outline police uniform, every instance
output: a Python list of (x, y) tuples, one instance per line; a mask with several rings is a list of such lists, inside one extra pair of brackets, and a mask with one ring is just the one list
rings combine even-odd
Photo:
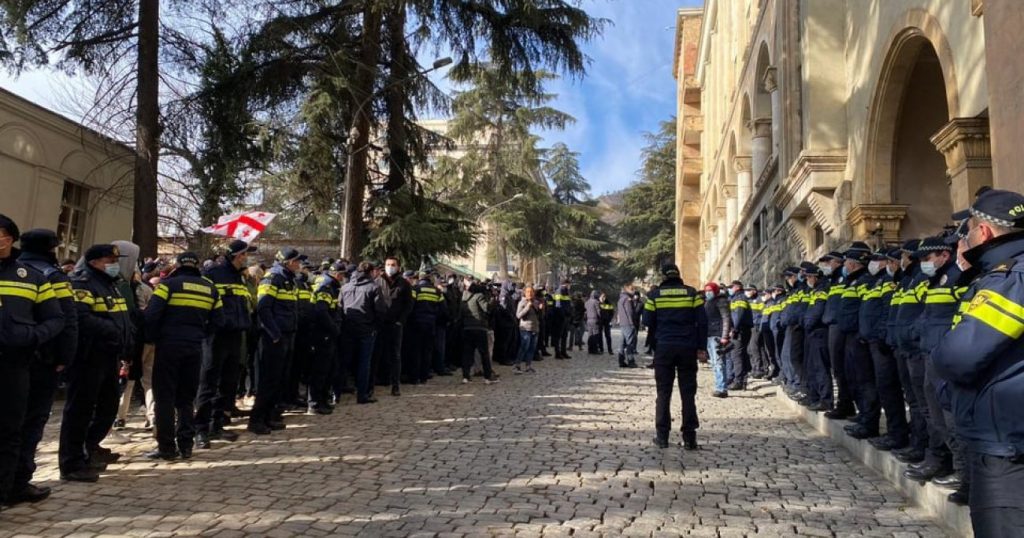
[(411, 376), (420, 383), (426, 383), (430, 377), (436, 341), (437, 322), (444, 300), (442, 294), (433, 284), (426, 274), (421, 274), (417, 283), (413, 288), (413, 308), (411, 313), (412, 335), (411, 351), (413, 358)]
[(225, 261), (213, 267), (203, 275), (214, 284), (222, 304), (223, 323), (216, 331), (210, 343), (209, 352), (204, 354), (198, 394), (196, 401), (195, 425), (199, 448), (206, 448), (210, 437), (234, 440), (238, 435), (223, 430), (226, 414), (234, 408), (246, 334), (251, 330), (253, 298), (243, 276), (244, 268), (236, 268), (231, 261), (237, 256), (257, 249), (239, 240), (230, 243)]
[(679, 388), (682, 401), (682, 427), (684, 446), (689, 449), (697, 449), (696, 434), (699, 424), (694, 398), (697, 390), (697, 351), (703, 351), (707, 341), (707, 320), (703, 297), (693, 288), (684, 284), (680, 276), (679, 269), (673, 263), (662, 267), (662, 274), (666, 277), (660, 286), (650, 291), (644, 308), (647, 327), (654, 332), (656, 340), (654, 365), (657, 393), (655, 425), (657, 434), (654, 443), (661, 447), (666, 447), (671, 429), (671, 416), (670, 405), (673, 386), (677, 373), (679, 377)]
[[(845, 358), (845, 335), (838, 325), (838, 316), (843, 292), (845, 288), (845, 280), (840, 269), (832, 269), (829, 264), (829, 271), (826, 275), (829, 284), (828, 291), (828, 296), (822, 318), (823, 322), (828, 326), (828, 354), (833, 378), (835, 382), (834, 406), (832, 410), (826, 412), (825, 417), (832, 419), (845, 419), (854, 414), (854, 404), (850, 384), (846, 377)], [(830, 263), (834, 261), (843, 262), (843, 253), (836, 251), (832, 251), (818, 259), (818, 263)]]
[[(803, 395), (803, 361), (804, 335), (802, 323), (803, 319), (803, 313), (807, 303), (805, 302), (806, 286), (801, 280), (789, 285), (788, 293), (783, 303), (779, 321), (784, 334), (784, 343), (782, 347), (782, 357), (784, 389), (792, 396), (797, 397)], [(784, 275), (799, 275), (799, 268), (792, 267), (785, 270)]]
[(39, 347), (30, 367), (30, 385), (22, 431), (20, 455), (13, 490), (7, 501), (29, 500), (34, 501), (47, 497), (50, 489), (29, 484), (36, 468), (34, 460), (38, 444), (42, 438), (45, 426), (50, 417), (58, 381), (57, 368), (66, 366), (75, 355), (78, 342), (77, 313), (69, 278), (56, 266), (57, 261), (52, 251), (60, 243), (52, 230), (30, 230), (21, 235), (22, 251), (18, 261), (39, 273), (50, 283), (64, 319), (64, 327), (53, 339)]
[[(938, 377), (948, 382), (957, 431), (967, 444), (971, 482), (970, 505), (975, 536), (1010, 536), (1019, 534), (1024, 525), (1024, 463), (1024, 355), (1024, 256), (1024, 195), (1000, 190), (991, 190), (980, 194), (966, 215), (962, 212), (953, 216), (958, 220), (973, 216), (975, 220), (1012, 228), (1012, 232), (989, 240), (962, 253), (963, 258), (981, 274), (962, 298), (967, 304), (957, 324), (943, 336), (930, 356)], [(970, 244), (973, 229), (967, 233), (966, 241)]]
[(248, 429), (254, 433), (265, 434), (284, 427), (279, 406), (283, 403), (284, 389), (287, 382), (288, 366), (291, 360), (297, 326), (297, 293), (294, 282), (294, 274), (286, 264), (299, 258), (298, 252), (293, 249), (286, 249), (277, 253), (275, 264), (260, 283), (257, 294), (257, 314), (261, 329), (259, 354), (257, 363), (258, 385), (255, 402), (250, 413)]
[(158, 448), (146, 455), (152, 459), (172, 460), (179, 456), (185, 459), (191, 457), (195, 432), (193, 420), (194, 404), (199, 385), (203, 341), (223, 325), (222, 304), (214, 283), (202, 277), (198, 268), (199, 260), (197, 254), (186, 252), (178, 256), (178, 267), (160, 282), (148, 304), (144, 314), (146, 339), (155, 345), (155, 356), (153, 368), (153, 391), (155, 407), (154, 431)]
[(341, 320), (339, 306), (340, 281), (333, 275), (342, 271), (343, 266), (335, 266), (319, 277), (312, 295), (313, 315), (311, 324), (312, 356), (309, 368), (309, 379), (307, 399), (309, 412), (319, 414), (330, 414), (332, 410), (330, 403), (330, 380), (333, 374), (334, 359), (336, 355), (337, 343), (340, 333)]
[(769, 306), (766, 310), (768, 321), (767, 325), (770, 336), (767, 344), (770, 349), (770, 356), (772, 363), (772, 370), (766, 379), (773, 380), (782, 375), (782, 350), (784, 343), (785, 332), (781, 324), (781, 315), (783, 310), (783, 306), (787, 298), (785, 286), (777, 285), (773, 291), (779, 291), (779, 296), (771, 298)]
[(805, 337), (805, 399), (802, 403), (810, 409), (816, 411), (825, 411), (831, 409), (833, 402), (833, 386), (830, 368), (828, 341), (828, 328), (823, 319), (828, 300), (829, 281), (823, 278), (823, 274), (816, 264), (809, 262), (803, 262), (800, 267), (805, 277), (815, 275), (818, 279), (813, 289), (809, 284), (806, 292), (807, 304), (802, 323)]
[(58, 335), (64, 327), (63, 315), (52, 286), (42, 274), (17, 261), (17, 252), (12, 246), (19, 238), (18, 228), (10, 219), (0, 214), (0, 226), (11, 243), (9, 254), (0, 260), (0, 407), (3, 411), (0, 415), (0, 503), (16, 502), (28, 480), (19, 480), (19, 462), (22, 457), (22, 438), (31, 386), (32, 363), (37, 349)]
[(611, 326), (615, 313), (615, 306), (608, 301), (607, 296), (603, 296), (599, 305), (600, 310), (599, 327), (599, 333), (604, 337), (604, 342), (598, 337), (598, 349), (600, 353), (606, 349), (609, 355), (615, 355), (612, 347)]
[(572, 309), (571, 298), (569, 294), (569, 287), (563, 284), (552, 297), (553, 301), (552, 318), (552, 328), (556, 359), (569, 359), (570, 357), (567, 352), (567, 343), (569, 336), (569, 327), (572, 317)]
[(739, 286), (740, 290), (730, 298), (729, 305), (733, 331), (731, 336), (734, 343), (732, 351), (730, 355), (732, 379), (726, 381), (728, 390), (742, 390), (746, 388), (747, 378), (751, 368), (748, 347), (750, 343), (753, 320), (749, 300), (745, 295), (742, 283), (734, 280), (730, 286)]
[(116, 393), (120, 359), (133, 344), (134, 330), (126, 300), (116, 286), (120, 267), (112, 263), (110, 274), (94, 267), (89, 262), (111, 256), (121, 257), (120, 252), (115, 245), (93, 245), (85, 254), (85, 265), (71, 277), (73, 291), (78, 315), (79, 341), (76, 355), (67, 368), (68, 387), (61, 426), (59, 456), (61, 474), (63, 479), (95, 481), (95, 475), (89, 476), (89, 468), (103, 468), (102, 462), (97, 454), (98, 446), (108, 432), (116, 415), (116, 398), (112, 410), (103, 409), (100, 405), (100, 393)]
[[(868, 290), (873, 287), (875, 279), (867, 270), (868, 257), (872, 254), (870, 248), (862, 242), (854, 242), (848, 250), (844, 252), (844, 259), (860, 262), (864, 266), (850, 273), (844, 269), (845, 285), (839, 307), (839, 328), (845, 335), (845, 371), (858, 412), (856, 422), (843, 428), (847, 433), (858, 440), (878, 437), (881, 412), (877, 391), (873, 362), (867, 340), (861, 337), (859, 325), (861, 303)], [(887, 416), (887, 426), (891, 430), (896, 419)], [(905, 417), (903, 423), (905, 428)]]
[(748, 301), (750, 306), (752, 321), (751, 339), (748, 348), (748, 353), (750, 360), (750, 376), (756, 379), (763, 379), (769, 369), (767, 362), (767, 354), (764, 348), (764, 336), (762, 332), (764, 315), (765, 304), (764, 295), (758, 294), (758, 290), (755, 286), (749, 285), (745, 291), (753, 291), (756, 295)]
[(295, 342), (291, 361), (288, 366), (287, 384), (284, 389), (283, 400), (284, 405), (302, 408), (306, 404), (305, 399), (299, 392), (299, 387), (302, 382), (308, 384), (308, 371), (313, 351), (312, 345), (313, 339), (312, 323), (314, 304), (314, 292), (313, 285), (307, 272), (312, 266), (301, 256), (303, 270), (295, 275), (296, 302), (297, 312), (297, 325)]
[[(889, 304), (895, 286), (892, 279), (887, 272), (878, 269), (875, 275), (871, 276), (871, 284), (860, 293), (861, 297), (858, 321), (858, 334), (860, 339), (866, 342), (874, 375), (873, 380), (878, 401), (886, 417), (886, 435), (868, 440), (872, 445), (883, 451), (902, 449), (908, 444), (909, 434), (904, 393), (902, 389), (898, 363), (891, 348), (886, 341), (886, 324), (888, 317)], [(869, 257), (869, 263), (881, 264), (887, 258), (884, 252), (876, 252)]]

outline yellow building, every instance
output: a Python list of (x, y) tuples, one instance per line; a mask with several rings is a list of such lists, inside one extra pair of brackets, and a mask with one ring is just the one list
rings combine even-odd
[(44, 228), (55, 230), (63, 243), (58, 252), (58, 258), (78, 258), (90, 244), (131, 239), (133, 176), (135, 154), (133, 150), (62, 116), (0, 88), (0, 194), (0, 212), (15, 220), (21, 230)]
[[(952, 209), (966, 207), (978, 187), (993, 184), (989, 118), (1001, 111), (990, 110), (989, 78), (1011, 61), (1009, 72), (1021, 73), (1021, 56), (1002, 53), (999, 67), (985, 63), (992, 54), (986, 47), (987, 7), (1020, 12), (1020, 4), (993, 0), (708, 0), (703, 9), (678, 11), (674, 75), (678, 82), (679, 154), (677, 177), (677, 260), (686, 275), (700, 280), (741, 278), (761, 285), (776, 281), (781, 267), (812, 258), (855, 239), (890, 242), (938, 233), (950, 220)], [(996, 186), (1020, 188), (1019, 170), (1007, 170)]]

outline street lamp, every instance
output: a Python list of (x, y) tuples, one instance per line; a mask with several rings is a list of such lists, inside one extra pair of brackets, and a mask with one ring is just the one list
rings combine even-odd
[(485, 208), (478, 214), (477, 218), (478, 220), (482, 218), (486, 213), (500, 206), (507, 204), (523, 197), (525, 195), (522, 193), (517, 193), (508, 199), (493, 205), (489, 206), (482, 206)]
[(357, 254), (355, 248), (359, 233), (359, 223), (362, 218), (362, 211), (364, 184), (360, 181), (358, 186), (354, 185), (356, 179), (352, 174), (352, 167), (354, 160), (354, 154), (358, 151), (364, 151), (367, 147), (355, 148), (356, 140), (361, 134), (357, 124), (364, 108), (376, 97), (396, 86), (409, 82), (453, 63), (452, 57), (444, 57), (434, 61), (429, 69), (422, 70), (404, 78), (391, 82), (368, 96), (359, 103), (352, 118), (352, 123), (346, 143), (347, 162), (344, 181), (345, 190), (344, 195), (340, 252), (342, 258), (354, 260)]

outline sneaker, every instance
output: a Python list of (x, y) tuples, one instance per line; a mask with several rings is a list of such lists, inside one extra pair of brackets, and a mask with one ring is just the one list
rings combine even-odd
[(158, 449), (145, 453), (145, 458), (152, 460), (157, 460), (172, 461), (178, 458), (178, 453), (170, 451), (165, 451)]
[(527, 374), (528, 373), (536, 373), (536, 371), (534, 368), (530, 367), (525, 370)]
[(461, 382), (463, 384), (469, 384), (470, 382), (471, 381), (467, 378), (463, 378)]
[(209, 449), (211, 446), (210, 440), (210, 436), (205, 432), (198, 432), (195, 436), (195, 446), (200, 449)]
[(114, 420), (113, 429), (117, 430), (121, 430), (125, 428), (126, 427), (126, 423), (124, 419), (118, 419)]
[(486, 385), (490, 385), (499, 383), (499, 380), (497, 379), (484, 379), (484, 384)]
[(513, 374), (515, 375), (519, 375), (523, 374), (523, 370), (518, 367), (515, 367), (513, 370)]
[(725, 391), (714, 391), (712, 394), (713, 397), (718, 398), (727, 398), (729, 394)]

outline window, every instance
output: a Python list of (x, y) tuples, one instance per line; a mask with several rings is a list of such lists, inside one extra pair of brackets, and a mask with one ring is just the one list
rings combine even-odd
[(753, 254), (759, 251), (761, 247), (764, 238), (762, 228), (763, 228), (762, 219), (760, 216), (755, 219), (753, 226), (753, 231), (752, 235), (753, 243)]
[(819, 226), (815, 226), (813, 230), (813, 241), (812, 250), (820, 247), (824, 243), (825, 239), (823, 229)]
[(65, 181), (62, 196), (61, 209), (58, 221), (57, 234), (61, 244), (57, 253), (59, 259), (76, 259), (83, 254), (84, 233), (88, 203), (88, 189), (80, 185)]

